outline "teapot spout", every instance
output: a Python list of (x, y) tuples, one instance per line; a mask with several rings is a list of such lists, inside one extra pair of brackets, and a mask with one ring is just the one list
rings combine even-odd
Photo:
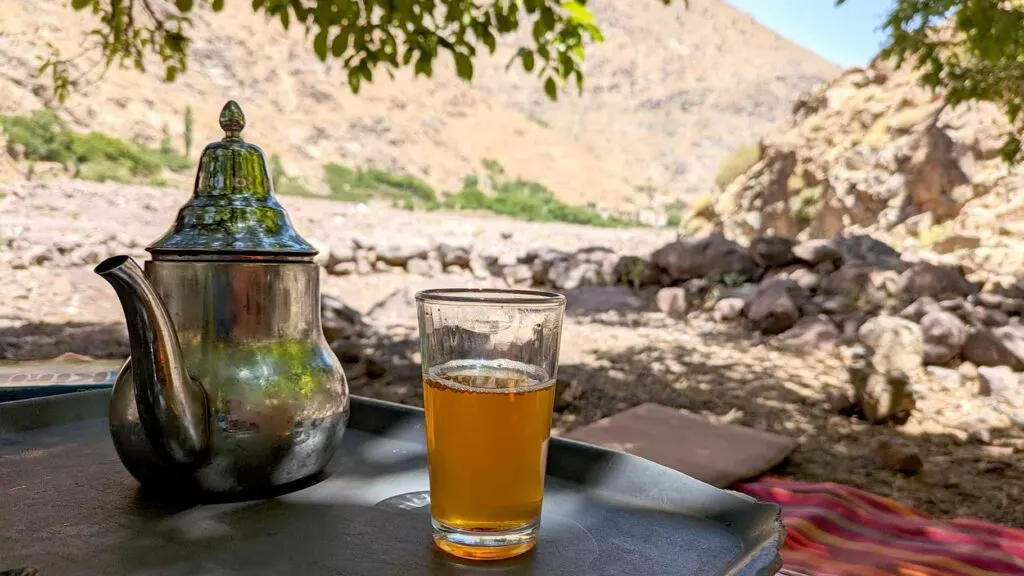
[(113, 287), (123, 308), (128, 329), (136, 403), (141, 424), (152, 447), (171, 463), (186, 466), (196, 463), (205, 453), (209, 442), (208, 400), (202, 386), (190, 378), (185, 367), (179, 341), (168, 311), (138, 264), (129, 256), (113, 256), (98, 264), (94, 271)]

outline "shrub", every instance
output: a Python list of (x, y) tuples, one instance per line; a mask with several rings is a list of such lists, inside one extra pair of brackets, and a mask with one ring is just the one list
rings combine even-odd
[(635, 225), (634, 223), (615, 218), (607, 218), (588, 208), (568, 205), (560, 201), (545, 187), (541, 184), (520, 179), (506, 181), (502, 178), (504, 171), (497, 162), (491, 160), (484, 163), (485, 168), (488, 172), (495, 190), (493, 195), (486, 194), (478, 187), (476, 178), (467, 176), (462, 190), (446, 199), (439, 207), (455, 210), (484, 210), (522, 220), (537, 221), (556, 221), (606, 227), (618, 227)]
[(138, 178), (151, 178), (165, 169), (180, 171), (191, 167), (191, 161), (179, 155), (167, 146), (160, 150), (151, 149), (136, 143), (94, 132), (82, 135), (72, 132), (67, 126), (53, 111), (44, 109), (34, 112), (28, 116), (0, 116), (0, 125), (7, 134), (10, 143), (24, 146), (26, 160), (31, 162), (46, 161), (76, 165), (76, 173), (83, 178), (123, 182)]
[(330, 191), (330, 197), (337, 200), (350, 201), (365, 201), (372, 197), (378, 197), (402, 200), (409, 199), (429, 203), (437, 202), (436, 193), (429, 184), (413, 176), (399, 175), (375, 169), (353, 169), (339, 164), (329, 163), (324, 166), (325, 181)]
[(720, 167), (715, 177), (715, 181), (719, 188), (724, 188), (756, 164), (760, 159), (761, 150), (759, 145), (750, 145), (742, 147), (729, 156)]
[(23, 146), (26, 159), (32, 161), (45, 161), (66, 163), (71, 160), (71, 148), (73, 136), (64, 123), (53, 111), (44, 109), (35, 111), (29, 116), (0, 116), (0, 124), (7, 136), (9, 143)]

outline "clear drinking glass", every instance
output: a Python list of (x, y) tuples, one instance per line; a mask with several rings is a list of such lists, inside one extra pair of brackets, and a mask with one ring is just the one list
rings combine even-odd
[(535, 546), (539, 529), (565, 297), (555, 293), (527, 290), (442, 289), (421, 291), (416, 296), (419, 326), (433, 535), (437, 547), (458, 557), (474, 559), (502, 559), (522, 554)]

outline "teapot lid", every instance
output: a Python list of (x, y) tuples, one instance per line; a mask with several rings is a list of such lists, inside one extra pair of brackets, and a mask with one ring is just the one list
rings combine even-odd
[(318, 251), (295, 231), (286, 212), (274, 196), (273, 185), (263, 150), (256, 145), (243, 141), (240, 135), (245, 126), (245, 116), (236, 101), (227, 101), (220, 114), (220, 125), (225, 133), (224, 139), (207, 144), (200, 159), (192, 197), (179, 211), (175, 222), (163, 236), (147, 248), (155, 259), (258, 259), (262, 258), (311, 261)]

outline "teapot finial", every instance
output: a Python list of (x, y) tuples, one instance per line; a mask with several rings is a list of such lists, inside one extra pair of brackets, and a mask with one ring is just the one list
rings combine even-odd
[(229, 100), (224, 106), (220, 113), (219, 122), (220, 126), (225, 133), (225, 138), (240, 138), (240, 134), (245, 126), (245, 116), (239, 104), (233, 100)]

